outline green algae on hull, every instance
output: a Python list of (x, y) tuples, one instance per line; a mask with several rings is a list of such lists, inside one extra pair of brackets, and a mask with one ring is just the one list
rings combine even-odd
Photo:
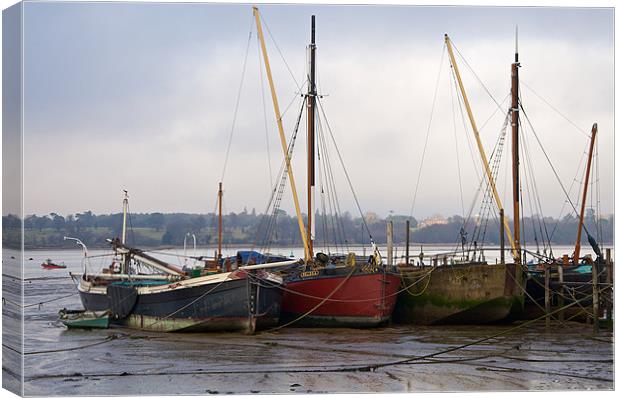
[(483, 324), (501, 321), (512, 317), (523, 307), (523, 273), (513, 264), (496, 264), (473, 263), (469, 264), (445, 265), (434, 267), (402, 267), (402, 290), (399, 295), (393, 318), (396, 323), (429, 324)]

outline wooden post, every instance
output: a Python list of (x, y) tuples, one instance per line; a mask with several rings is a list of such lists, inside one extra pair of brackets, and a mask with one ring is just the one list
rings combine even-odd
[(387, 262), (389, 266), (393, 265), (393, 221), (389, 220), (387, 224)]
[[(606, 268), (606, 280), (607, 286), (613, 285), (613, 265), (611, 257), (611, 249), (607, 247), (606, 252), (605, 264)], [(609, 300), (607, 300), (606, 309), (606, 317), (607, 321), (612, 321), (613, 305), (613, 290), (608, 288), (608, 292)]]
[(592, 304), (593, 316), (593, 329), (594, 333), (598, 333), (598, 325), (599, 302), (598, 279), (598, 266), (596, 260), (592, 265), (592, 290), (593, 294), (592, 298), (593, 302)]
[[(565, 295), (564, 282), (563, 267), (562, 263), (557, 265), (558, 273), (558, 279), (560, 288), (559, 290), (558, 301), (558, 305), (560, 308), (564, 307), (564, 293)], [(564, 310), (559, 311), (559, 319), (562, 323), (564, 320)]]
[(545, 288), (545, 312), (546, 316), (545, 321), (545, 326), (548, 331), (550, 324), (550, 318), (549, 314), (551, 311), (550, 305), (551, 307), (550, 282), (550, 265), (545, 264), (545, 280), (544, 284)]
[(409, 262), (409, 255), (410, 235), (410, 221), (408, 220), (406, 220), (406, 241), (405, 262), (408, 266)]

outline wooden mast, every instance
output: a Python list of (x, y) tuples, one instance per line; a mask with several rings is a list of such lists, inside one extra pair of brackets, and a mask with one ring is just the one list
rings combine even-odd
[(288, 177), (290, 181), (299, 229), (304, 247), (305, 260), (307, 261), (311, 259), (307, 238), (299, 203), (296, 187), (285, 136), (278, 102), (267, 53), (260, 19), (260, 15), (257, 7), (253, 7), (253, 12), (255, 19), (264, 62), (271, 93), (279, 134), (287, 171)]
[[(122, 229), (121, 236), (121, 242), (123, 246), (125, 246), (126, 240), (126, 227), (127, 223), (128, 201), (128, 190), (124, 190), (123, 209)], [(126, 274), (128, 273), (128, 264), (129, 258), (124, 252), (122, 255), (122, 260), (121, 273)]]
[(311, 16), (311, 42), (309, 47), (310, 57), (310, 64), (308, 80), (307, 105), (307, 171), (308, 219), (307, 231), (309, 256), (313, 258), (313, 243), (315, 236), (314, 208), (315, 194), (315, 105), (317, 92), (315, 82), (315, 52), (316, 48), (315, 41), (315, 15)]
[[(445, 41), (451, 61), (465, 105), (470, 122), (484, 167), (485, 173), (493, 194), (494, 198), (499, 209), (503, 211), (503, 206), (499, 197), (496, 187), (483, 145), (482, 144), (477, 126), (464, 87), (456, 61), (454, 56), (451, 42), (447, 34), (445, 34)], [(518, 253), (516, 249), (508, 222), (504, 218), (504, 223), (505, 231), (513, 252), (513, 257), (517, 257)]]
[(583, 226), (585, 207), (590, 173), (591, 165), (593, 154), (594, 145), (597, 132), (597, 123), (594, 123), (592, 127), (590, 144), (588, 160), (586, 170), (585, 180), (580, 213), (579, 223), (573, 261), (574, 265), (578, 264), (580, 256), (581, 238), (581, 233)]
[(218, 245), (217, 260), (220, 260), (222, 257), (222, 233), (223, 229), (222, 214), (222, 203), (223, 195), (222, 186), (222, 182), (219, 182), (218, 193)]
[(521, 260), (520, 233), (520, 215), (519, 174), (519, 80), (518, 69), (520, 65), (518, 59), (518, 42), (516, 37), (515, 42), (515, 61), (511, 66), (511, 98), (512, 96), (511, 111), (512, 143), (512, 172), (513, 206), (514, 241), (515, 257), (514, 256), (515, 263), (520, 264)]

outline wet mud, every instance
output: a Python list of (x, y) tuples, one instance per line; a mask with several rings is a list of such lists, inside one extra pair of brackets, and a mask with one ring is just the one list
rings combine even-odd
[[(28, 276), (24, 282), (24, 345), (22, 349), (18, 335), (4, 334), (3, 345), (4, 358), (19, 360), (19, 352), (24, 351), (24, 394), (31, 396), (69, 395), (200, 394), (229, 394), (375, 392), (488, 391), (598, 389), (613, 390), (613, 332), (605, 329), (594, 337), (590, 326), (573, 322), (557, 325), (545, 332), (544, 323), (518, 328), (505, 336), (438, 355), (431, 355), (515, 328), (520, 324), (481, 326), (431, 326), (391, 325), (377, 329), (318, 329), (290, 328), (251, 335), (235, 333), (187, 334), (164, 334), (117, 328), (102, 330), (69, 330), (56, 320), (59, 308), (81, 308), (74, 282), (62, 272)], [(15, 303), (5, 302), (3, 306), (3, 322), (19, 325), (18, 312), (10, 308)], [(5, 297), (11, 297), (11, 290), (20, 289), (16, 279), (5, 274), (3, 280)], [(3, 378), (10, 383), (19, 377), (3, 365)]]

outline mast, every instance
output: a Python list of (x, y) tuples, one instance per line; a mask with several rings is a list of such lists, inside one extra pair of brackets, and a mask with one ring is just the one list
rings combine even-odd
[(222, 203), (223, 195), (222, 186), (222, 182), (219, 182), (218, 193), (218, 245), (217, 260), (222, 259), (222, 231), (223, 227), (222, 218)]
[[(122, 223), (121, 242), (124, 246), (126, 243), (126, 227), (128, 207), (128, 190), (123, 190), (124, 194), (123, 205), (123, 218)], [(122, 267), (121, 271), (123, 274), (127, 274), (127, 263), (129, 259), (123, 252), (122, 257)]]
[(123, 215), (122, 230), (121, 241), (124, 246), (126, 242), (126, 223), (127, 219), (128, 199), (128, 192), (127, 190), (123, 190), (124, 191), (123, 208)]
[(253, 12), (256, 22), (258, 35), (260, 42), (262, 53), (271, 93), (281, 144), (284, 156), (287, 173), (290, 181), (299, 229), (304, 248), (305, 260), (307, 261), (311, 259), (306, 233), (301, 212), (293, 173), (287, 145), (278, 102), (267, 53), (261, 24), (260, 19), (260, 15), (257, 7), (253, 7)]
[(578, 264), (580, 256), (581, 238), (581, 233), (583, 225), (585, 208), (590, 172), (591, 165), (593, 154), (594, 145), (597, 132), (597, 123), (594, 123), (592, 127), (588, 161), (587, 165), (581, 206), (577, 238), (573, 260), (574, 265)]
[[(487, 179), (492, 191), (496, 203), (500, 211), (503, 211), (503, 206), (498, 194), (494, 180), (488, 163), (486, 154), (480, 138), (479, 132), (464, 87), (456, 61), (454, 56), (451, 42), (448, 35), (445, 33), (445, 41), (451, 61), (463, 99), (476, 141), (482, 161)], [(513, 252), (513, 257), (517, 257), (518, 253), (516, 249), (508, 222), (504, 218), (504, 225), (505, 231)]]
[(512, 96), (511, 111), (512, 141), (512, 172), (513, 206), (514, 240), (514, 247), (516, 254), (514, 259), (517, 264), (520, 264), (521, 260), (520, 233), (520, 206), (519, 183), (519, 80), (518, 69), (520, 65), (518, 58), (518, 31), (516, 31), (515, 44), (515, 61), (511, 65), (511, 98)]
[(307, 105), (307, 163), (308, 215), (308, 220), (307, 231), (309, 255), (313, 258), (313, 242), (315, 238), (314, 207), (315, 193), (315, 105), (317, 92), (315, 82), (315, 53), (316, 49), (315, 40), (315, 15), (311, 16), (311, 42), (309, 47), (310, 57), (310, 64), (308, 80)]

